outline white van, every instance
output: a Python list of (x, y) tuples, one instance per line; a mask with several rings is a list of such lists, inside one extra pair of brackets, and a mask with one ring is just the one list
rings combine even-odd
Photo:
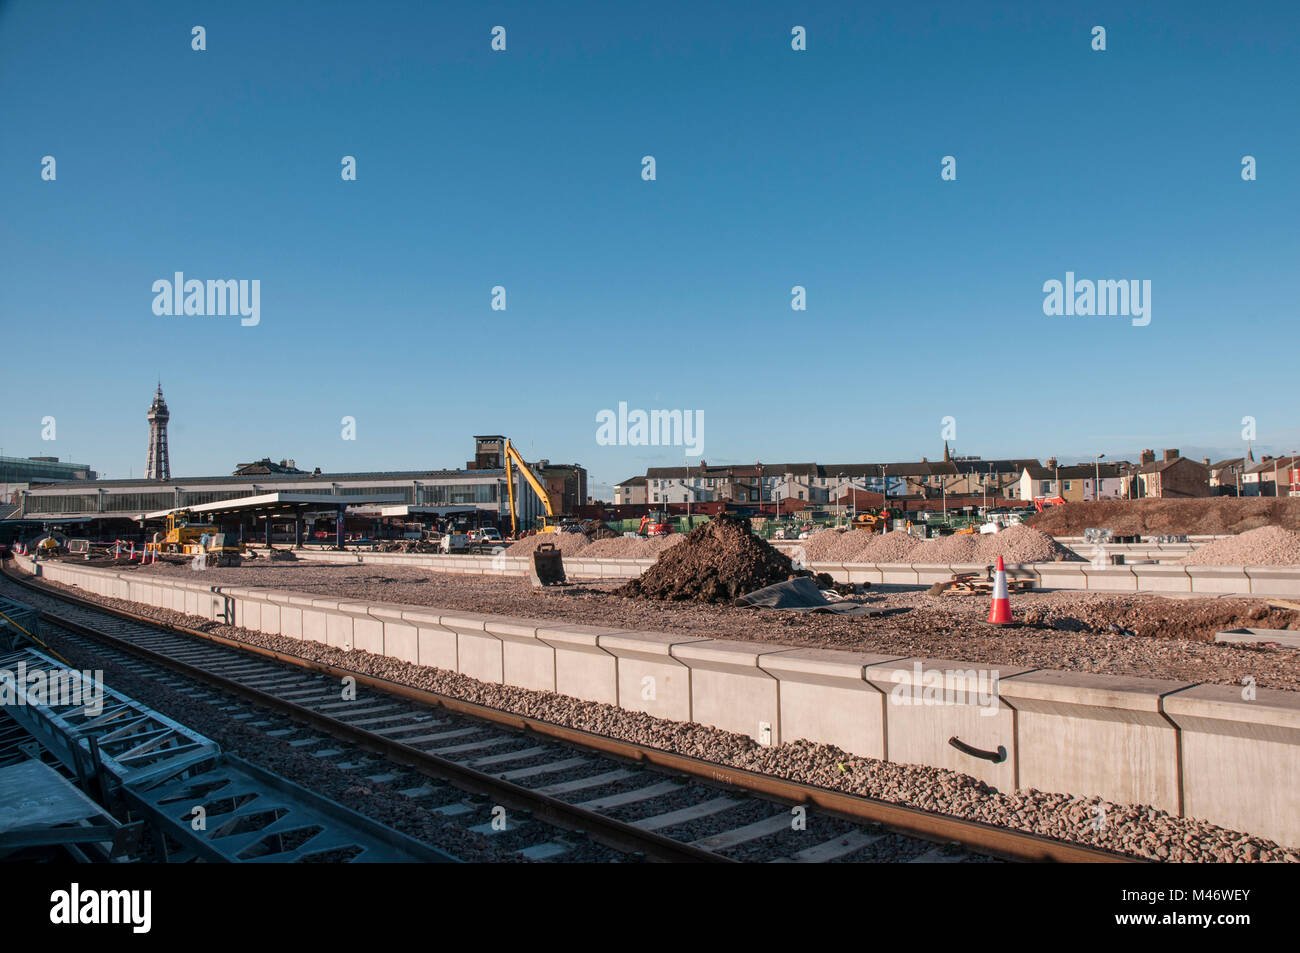
[(467, 534), (455, 533), (446, 533), (438, 543), (442, 552), (447, 553), (466, 550), (469, 545), (469, 540)]

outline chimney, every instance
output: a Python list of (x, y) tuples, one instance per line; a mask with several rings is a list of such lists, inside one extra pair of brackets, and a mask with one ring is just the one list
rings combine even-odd
[(1208, 467), (1211, 463), (1210, 458), (1204, 457), (1202, 460), (1203, 465)]
[(1145, 448), (1141, 453), (1140, 458), (1140, 463), (1144, 465), (1146, 464), (1155, 463), (1155, 458), (1154, 451)]
[(1179, 458), (1180, 454), (1178, 449), (1165, 449), (1163, 452), (1163, 461), (1167, 462), (1175, 460)]
[(1054, 457), (1050, 457), (1046, 462), (1046, 469), (1055, 469), (1058, 465), (1058, 460)]

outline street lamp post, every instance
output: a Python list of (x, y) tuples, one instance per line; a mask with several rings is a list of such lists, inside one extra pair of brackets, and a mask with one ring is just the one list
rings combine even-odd
[(837, 476), (837, 528), (842, 525), (843, 506), (842, 502), (843, 482), (844, 475), (841, 471)]
[(1099, 453), (1095, 459), (1095, 472), (1094, 495), (1094, 501), (1100, 500), (1100, 487), (1099, 464), (1100, 459), (1105, 457), (1105, 453)]

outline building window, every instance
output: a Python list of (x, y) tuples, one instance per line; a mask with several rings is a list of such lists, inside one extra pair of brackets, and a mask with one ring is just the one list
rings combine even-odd
[(1068, 480), (1064, 480), (1063, 483), (1063, 490), (1068, 491), (1072, 489), (1072, 482), (1074, 481)]

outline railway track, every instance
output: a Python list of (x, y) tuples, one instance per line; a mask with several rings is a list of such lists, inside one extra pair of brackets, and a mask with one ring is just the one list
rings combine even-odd
[[(40, 585), (5, 569), (4, 576), (63, 638), (89, 652), (112, 652), (129, 669), (193, 700), (226, 696), (229, 711), (254, 726), (376, 784), (382, 784), (487, 836), (510, 836), (509, 845), (530, 860), (603, 859), (716, 862), (751, 860), (796, 862), (861, 861), (968, 862), (992, 859), (1071, 862), (1123, 861), (1129, 859), (1090, 848), (735, 769), (506, 712), (110, 608)], [(592, 856), (593, 843), (610, 856)], [(250, 704), (273, 717), (247, 710)]]

